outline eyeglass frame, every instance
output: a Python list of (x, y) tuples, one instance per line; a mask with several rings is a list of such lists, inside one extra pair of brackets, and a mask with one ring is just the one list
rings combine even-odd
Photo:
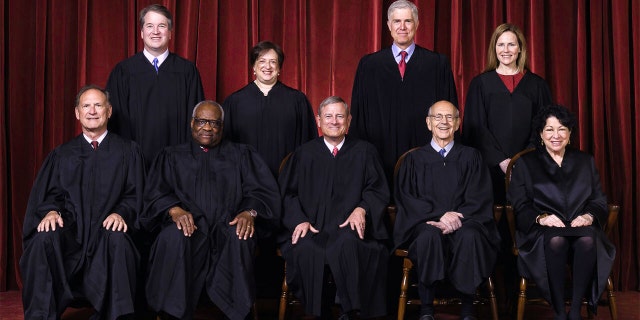
[(201, 128), (205, 126), (208, 123), (210, 127), (214, 129), (218, 129), (222, 127), (223, 124), (221, 120), (218, 119), (214, 120), (205, 119), (193, 117), (194, 118), (192, 118), (196, 126), (196, 127)]
[(438, 114), (434, 115), (428, 115), (428, 117), (429, 117), (435, 121), (440, 122), (446, 119), (447, 122), (451, 122), (455, 120), (453, 119), (458, 119), (459, 117), (460, 116), (455, 116), (451, 114), (444, 115), (442, 114)]

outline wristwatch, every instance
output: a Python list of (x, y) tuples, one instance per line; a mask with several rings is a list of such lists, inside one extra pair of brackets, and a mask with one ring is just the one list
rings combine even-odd
[(253, 209), (246, 210), (249, 212), (249, 213), (251, 217), (256, 218), (257, 216), (257, 211)]

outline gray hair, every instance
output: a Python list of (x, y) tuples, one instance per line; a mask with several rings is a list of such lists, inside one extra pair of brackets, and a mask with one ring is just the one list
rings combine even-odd
[(83, 94), (90, 90), (95, 90), (99, 91), (105, 95), (107, 105), (110, 105), (110, 93), (101, 87), (94, 84), (90, 84), (82, 87), (76, 96), (75, 105), (74, 107), (78, 107), (79, 103), (80, 103), (80, 99)]
[(322, 101), (319, 106), (318, 109), (318, 115), (321, 116), (322, 114), (322, 109), (326, 106), (330, 104), (338, 103), (342, 103), (344, 105), (347, 116), (350, 113), (348, 105), (341, 97), (337, 96), (330, 96)]
[(198, 108), (204, 105), (211, 105), (215, 106), (220, 110), (221, 114), (221, 121), (224, 121), (224, 110), (220, 104), (212, 100), (204, 100), (195, 105), (194, 109), (193, 107), (192, 117), (195, 118), (197, 111)]
[(416, 24), (417, 23), (419, 22), (418, 13), (418, 9), (416, 5), (414, 3), (407, 0), (397, 0), (390, 5), (388, 9), (387, 16), (389, 22), (391, 19), (392, 12), (398, 9), (410, 9), (412, 13), (412, 16)]

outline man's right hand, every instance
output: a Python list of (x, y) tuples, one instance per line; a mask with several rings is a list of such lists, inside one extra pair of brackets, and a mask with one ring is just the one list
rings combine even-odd
[(185, 236), (190, 237), (197, 228), (194, 222), (193, 217), (191, 213), (181, 208), (176, 206), (169, 209), (169, 214), (179, 230), (182, 230)]
[(296, 244), (299, 239), (299, 238), (303, 237), (308, 233), (306, 232), (310, 231), (314, 233), (319, 233), (319, 230), (315, 229), (309, 222), (303, 222), (296, 226), (296, 227), (292, 235), (292, 244)]
[(40, 232), (46, 231), (44, 232), (55, 231), (56, 229), (56, 225), (59, 225), (62, 229), (63, 225), (63, 220), (60, 214), (56, 211), (49, 211), (37, 226), (37, 231)]

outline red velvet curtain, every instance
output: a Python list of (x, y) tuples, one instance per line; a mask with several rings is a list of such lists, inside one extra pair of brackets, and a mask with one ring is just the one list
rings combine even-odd
[[(633, 0), (492, 0), (476, 1), (454, 0), (414, 0), (420, 9), (417, 44), (447, 54), (451, 61), (462, 109), (469, 81), (483, 69), (489, 38), (494, 28), (502, 22), (513, 22), (524, 30), (528, 43), (531, 70), (547, 79), (555, 100), (578, 114), (579, 126), (572, 143), (595, 155), (605, 190), (611, 201), (623, 206), (618, 225), (612, 238), (618, 250), (614, 273), (617, 289), (639, 289), (640, 241), (639, 223), (640, 119), (640, 3)], [(15, 289), (21, 284), (16, 271), (21, 251), (22, 222), (31, 185), (46, 153), (80, 132), (72, 110), (76, 92), (86, 82), (105, 86), (109, 72), (116, 63), (142, 49), (136, 12), (153, 1), (146, 0), (116, 1), (84, 0), (0, 0), (0, 110), (0, 290)], [(248, 51), (257, 41), (268, 39), (281, 44), (286, 55), (281, 78), (283, 82), (305, 92), (315, 107), (325, 96), (338, 95), (349, 101), (357, 62), (363, 55), (390, 45), (391, 41), (386, 25), (386, 10), (391, 0), (161, 0), (173, 12), (175, 25), (170, 50), (196, 62), (201, 74), (207, 98), (222, 102), (224, 98), (250, 81), (252, 75), (248, 62)]]

